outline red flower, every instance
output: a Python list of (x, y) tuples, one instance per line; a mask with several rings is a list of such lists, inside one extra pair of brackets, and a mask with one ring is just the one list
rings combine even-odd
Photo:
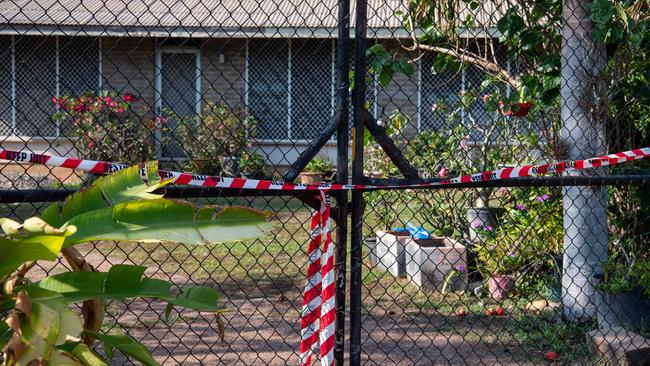
[(60, 108), (64, 110), (67, 110), (66, 102), (67, 102), (66, 98), (62, 97), (61, 98), (57, 97), (53, 97), (52, 99), (53, 105), (54, 103), (57, 108)]
[(507, 110), (503, 101), (499, 101), (501, 112), (504, 116), (509, 116), (522, 117), (527, 116), (533, 106), (533, 102), (518, 102), (508, 105)]
[(120, 107), (119, 109), (118, 107), (116, 111), (119, 113), (123, 113), (124, 112), (124, 108)]
[(131, 93), (126, 92), (122, 97), (122, 100), (127, 103), (131, 103), (137, 101), (138, 99), (136, 96)]
[(113, 100), (110, 96), (106, 96), (104, 99), (104, 101), (105, 103), (110, 105)]
[(80, 112), (84, 110), (85, 109), (85, 105), (83, 103), (79, 103), (79, 104), (74, 105), (73, 110), (75, 112)]
[(108, 106), (111, 108), (114, 108), (118, 107), (118, 102), (114, 101), (110, 101), (112, 102), (108, 102)]
[(94, 141), (90, 141), (87, 143), (87, 147), (89, 148), (93, 148), (95, 144), (94, 145)]
[(548, 361), (553, 362), (557, 360), (558, 356), (558, 355), (556, 352), (550, 351), (545, 354), (545, 357)]
[(448, 169), (444, 166), (439, 170), (438, 175), (440, 178), (444, 178), (446, 177), (448, 173)]

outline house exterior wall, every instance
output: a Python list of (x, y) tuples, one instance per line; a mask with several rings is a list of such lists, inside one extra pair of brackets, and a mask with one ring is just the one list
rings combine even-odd
[[(378, 85), (377, 96), (377, 118), (380, 120), (388, 121), (393, 114), (398, 111), (410, 119), (410, 130), (414, 131), (417, 130), (419, 121), (418, 110), (419, 97), (418, 92), (419, 68), (419, 63), (413, 63), (414, 71), (412, 75), (408, 76), (402, 73), (396, 73), (388, 86), (384, 87)], [(393, 55), (397, 55), (398, 59), (406, 60), (405, 54), (400, 48), (399, 44), (394, 41), (384, 41), (383, 43), (389, 53)]]
[(201, 55), (201, 98), (203, 102), (216, 102), (223, 101), (231, 107), (241, 107), (245, 105), (245, 80), (246, 58), (246, 41), (239, 39), (212, 39), (207, 41), (200, 47)]
[(121, 93), (130, 92), (138, 96), (146, 106), (153, 106), (155, 99), (155, 78), (156, 74), (155, 61), (155, 54), (156, 40), (151, 38), (117, 38), (110, 37), (101, 39), (101, 53), (102, 57), (101, 64), (102, 90), (114, 90)]
[[(100, 75), (97, 90), (114, 90), (121, 93), (132, 92), (140, 98), (139, 106), (145, 109), (144, 115), (154, 116), (157, 105), (159, 52), (163, 49), (184, 48), (191, 49), (200, 55), (199, 67), (200, 93), (196, 96), (202, 107), (208, 102), (223, 102), (234, 108), (246, 107), (251, 111), (253, 106), (262, 102), (257, 96), (251, 99), (251, 59), (253, 52), (257, 52), (257, 67), (264, 70), (264, 48), (259, 47), (265, 40), (256, 40), (255, 47), (250, 48), (251, 42), (244, 39), (192, 39), (169, 44), (167, 40), (143, 37), (102, 37), (99, 43)], [(267, 94), (265, 103), (286, 104), (278, 120), (283, 123), (282, 117), (287, 118), (287, 125), (278, 125), (279, 131), (288, 134), (283, 137), (268, 138), (257, 136), (257, 146), (267, 157), (269, 163), (276, 166), (290, 165), (318, 131), (328, 124), (333, 114), (333, 108), (335, 80), (334, 75), (335, 49), (331, 40), (310, 40), (283, 40), (291, 43), (286, 56), (281, 55), (271, 61), (284, 64), (280, 76), (269, 72), (268, 79), (286, 78), (288, 91), (283, 92), (288, 101), (274, 99), (273, 94)], [(429, 72), (426, 65), (420, 70), (418, 61), (414, 65), (415, 73), (410, 76), (396, 74), (388, 86), (369, 85), (367, 98), (373, 115), (379, 120), (387, 121), (396, 110), (410, 118), (412, 132), (423, 126), (421, 122), (423, 113), (431, 110), (432, 96), (423, 97), (422, 72)], [(24, 148), (28, 146), (37, 151), (48, 151), (67, 156), (75, 154), (72, 141), (54, 138), (40, 139), (36, 138), (22, 139), (7, 139), (2, 145), (11, 148)], [(394, 40), (378, 40), (385, 45), (390, 53), (400, 55), (400, 45)], [(335, 160), (335, 142), (331, 141), (322, 153)], [(313, 72), (305, 72), (309, 67), (310, 57), (320, 62)], [(271, 47), (282, 40), (275, 39), (265, 44), (267, 48)], [(437, 86), (429, 82), (427, 93)], [(258, 114), (264, 115), (264, 109), (257, 106)], [(68, 39), (64, 43), (69, 46), (75, 43)], [(88, 80), (88, 85), (93, 85), (94, 80)]]

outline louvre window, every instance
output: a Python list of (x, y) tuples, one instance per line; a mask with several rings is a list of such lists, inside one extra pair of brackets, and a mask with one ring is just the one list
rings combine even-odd
[[(0, 135), (11, 135), (13, 128), (13, 120), (12, 95), (13, 91), (12, 84), (12, 47), (5, 47), (0, 50)], [(12, 40), (12, 36), (0, 36), (0, 44), (11, 45)]]
[[(200, 79), (200, 65), (197, 64), (200, 57), (198, 49), (163, 49), (160, 56), (160, 107), (162, 111), (173, 112), (174, 115), (185, 116), (191, 116), (200, 114), (199, 106), (200, 102), (200, 97), (199, 92), (201, 86), (197, 83)], [(184, 153), (179, 143), (173, 140), (163, 145), (162, 157), (183, 157)], [(170, 120), (166, 122), (168, 127), (173, 131), (178, 125), (178, 121)]]
[(462, 72), (455, 73), (450, 72), (434, 73), (433, 68), (434, 54), (429, 53), (422, 58), (420, 68), (421, 76), (421, 84), (420, 88), (421, 96), (421, 129), (443, 130), (452, 127), (447, 120), (450, 114), (450, 110), (459, 107), (459, 97), (460, 93), (463, 89), (463, 76)]
[(57, 136), (62, 129), (50, 118), (56, 109), (51, 99), (56, 96), (71, 95), (80, 95), (89, 90), (97, 91), (99, 81), (99, 45), (96, 38), (84, 37), (42, 37), (22, 36), (18, 37), (2, 37), (2, 42), (11, 46), (4, 49), (0, 55), (0, 133), (5, 136), (12, 135), (47, 138)]
[(98, 88), (100, 69), (99, 71), (99, 47), (97, 38), (83, 37), (59, 37), (59, 95), (80, 95), (87, 91), (96, 91)]
[(247, 102), (250, 113), (258, 123), (257, 130), (257, 139), (289, 139), (288, 96), (288, 42), (284, 40), (250, 40), (248, 47), (249, 85)]
[(56, 59), (56, 37), (21, 37), (16, 39), (14, 46), (15, 54), (15, 82), (16, 86), (15, 99), (16, 114), (15, 121), (15, 134), (22, 136), (45, 137), (54, 137), (57, 133), (57, 124), (49, 119), (55, 110), (51, 98), (56, 95), (57, 64)]
[(248, 93), (247, 104), (250, 112), (258, 123), (257, 139), (278, 139), (309, 140), (315, 138), (333, 117), (333, 94), (334, 78), (332, 41), (328, 39), (320, 40), (250, 40), (248, 47)]

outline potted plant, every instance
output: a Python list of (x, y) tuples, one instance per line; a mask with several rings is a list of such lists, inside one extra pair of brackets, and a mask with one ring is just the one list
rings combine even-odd
[(513, 272), (517, 259), (515, 254), (511, 254), (503, 257), (500, 264), (494, 272), (488, 278), (487, 283), (489, 292), (493, 299), (500, 301), (504, 300), (515, 288), (515, 282), (516, 278)]
[(266, 168), (267, 168), (266, 162), (264, 157), (261, 153), (257, 152), (243, 151), (238, 161), (238, 165), (240, 173), (243, 178), (254, 179), (265, 179), (269, 178), (269, 175)]
[(515, 278), (520, 292), (525, 296), (539, 296), (539, 288), (549, 285), (549, 273), (558, 273), (558, 255), (562, 253), (563, 241), (562, 201), (555, 196), (552, 190), (544, 189), (531, 189), (527, 191), (518, 191), (513, 193), (507, 209), (498, 226), (483, 226), (479, 224), (474, 225), (479, 237), (475, 245), (478, 269), (486, 279), (491, 296), (497, 300), (503, 300), (515, 287)]
[(245, 113), (243, 109), (230, 107), (224, 102), (218, 103), (208, 102), (203, 109), (201, 116), (192, 115), (188, 116), (180, 116), (171, 112), (167, 118), (172, 118), (177, 121), (175, 132), (175, 140), (180, 143), (180, 147), (197, 173), (214, 175), (223, 174), (230, 176), (238, 176), (240, 157), (245, 150), (251, 146), (250, 142), (255, 136), (256, 121)]
[(332, 164), (326, 157), (322, 156), (317, 156), (308, 163), (300, 174), (301, 183), (304, 184), (310, 184), (308, 185), (319, 184), (325, 180), (326, 175), (330, 174), (333, 168)]
[[(609, 229), (610, 241), (607, 259), (602, 265), (602, 274), (595, 276), (594, 281), (598, 296), (597, 307), (597, 318), (600, 326), (619, 325), (636, 332), (650, 331), (650, 248), (648, 244), (650, 240), (650, 204), (646, 187), (620, 186), (610, 187), (608, 192), (611, 202), (608, 206)], [(634, 170), (640, 172), (645, 171), (645, 165)]]
[(610, 261), (605, 265), (603, 274), (594, 277), (598, 281), (597, 288), (600, 299), (597, 310), (597, 317), (600, 327), (610, 327), (616, 325), (622, 326), (633, 331), (650, 331), (650, 258), (636, 259), (628, 254), (627, 258), (628, 262), (623, 265), (615, 259)]

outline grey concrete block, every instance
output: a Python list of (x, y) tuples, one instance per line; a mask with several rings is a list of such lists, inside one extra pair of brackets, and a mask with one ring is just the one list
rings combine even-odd
[(650, 365), (650, 339), (644, 337), (621, 327), (610, 327), (608, 328), (596, 329), (586, 333), (586, 340), (589, 351), (594, 358), (602, 358), (611, 366), (643, 366)]

